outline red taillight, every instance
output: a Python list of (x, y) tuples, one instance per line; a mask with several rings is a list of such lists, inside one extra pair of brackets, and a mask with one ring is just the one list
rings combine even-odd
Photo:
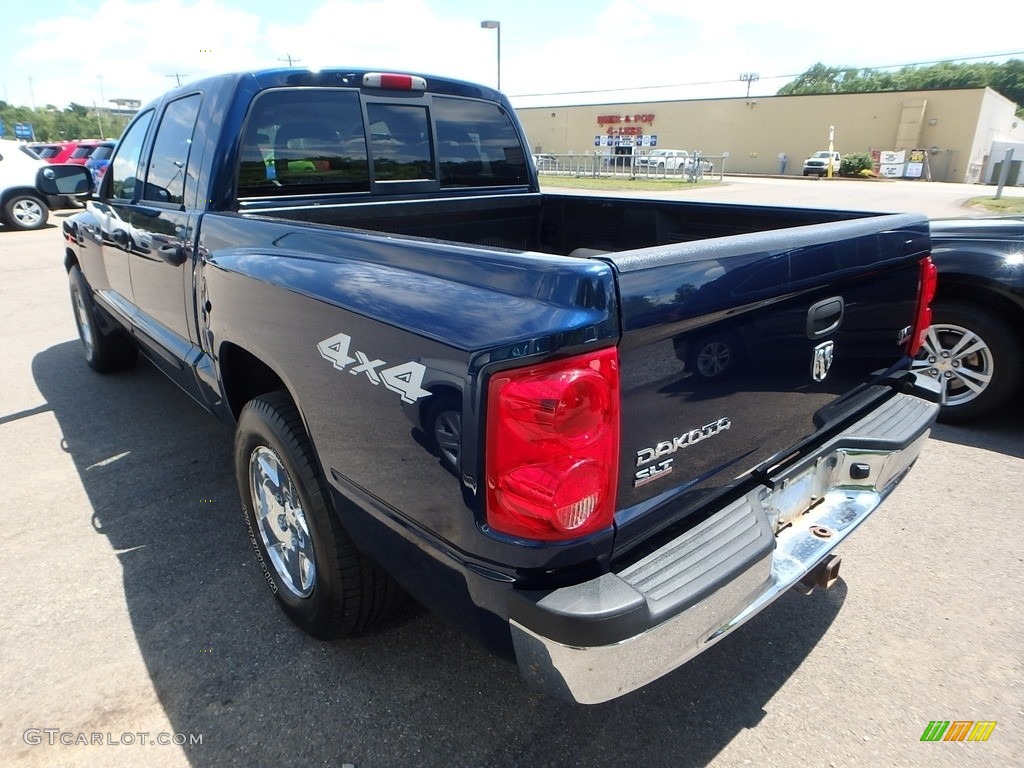
[(607, 528), (613, 523), (618, 471), (619, 433), (619, 377), (617, 349), (611, 348), (564, 360), (500, 372), (492, 377), (488, 389), (486, 460), (487, 490), (486, 522), (493, 530), (516, 537), (550, 541), (571, 539)]
[(916, 356), (924, 342), (925, 336), (929, 327), (932, 323), (931, 303), (934, 299), (937, 287), (937, 270), (929, 255), (920, 261), (920, 278), (918, 300), (914, 329), (911, 337), (909, 353), (911, 357)]
[(397, 90), (415, 90), (422, 91), (426, 90), (426, 80), (422, 77), (411, 75), (392, 73), (365, 73), (362, 80), (362, 86), (368, 87)]

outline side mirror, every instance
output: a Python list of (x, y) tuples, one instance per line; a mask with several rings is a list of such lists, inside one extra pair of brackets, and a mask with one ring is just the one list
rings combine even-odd
[(91, 195), (92, 183), (91, 172), (83, 166), (58, 164), (43, 167), (37, 172), (35, 185), (38, 192), (47, 196), (69, 196), (81, 200), (87, 199)]

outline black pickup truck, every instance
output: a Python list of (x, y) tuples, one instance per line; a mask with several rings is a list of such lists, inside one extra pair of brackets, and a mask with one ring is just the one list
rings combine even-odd
[[(125, 131), (94, 200), (64, 224), (63, 256), (86, 360), (107, 373), (132, 363), (140, 351), (209, 411), (235, 426), (236, 477), (254, 551), (268, 586), (289, 618), (319, 638), (363, 632), (380, 620), (403, 590), (495, 650), (513, 654), (528, 681), (557, 697), (592, 704), (638, 688), (693, 657), (799, 583), (827, 585), (837, 577), (835, 547), (891, 493), (918, 456), (937, 413), (937, 389), (909, 369), (927, 325), (934, 278), (925, 217), (542, 194), (521, 127), (506, 97), (485, 87), (438, 78), (387, 72), (289, 69), (220, 76), (178, 88), (142, 109)], [(80, 171), (53, 166), (40, 172), (38, 187), (67, 195), (86, 188)]]

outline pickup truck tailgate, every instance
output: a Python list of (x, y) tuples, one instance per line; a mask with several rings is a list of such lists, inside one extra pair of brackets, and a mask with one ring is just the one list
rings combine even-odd
[(905, 342), (914, 321), (921, 259), (928, 254), (928, 224), (922, 216), (899, 214), (714, 239), (602, 256), (616, 267), (622, 311), (620, 354), (622, 385), (621, 459), (615, 556), (683, 518), (710, 494), (726, 492), (762, 464), (779, 461), (843, 410), (838, 399), (850, 394), (854, 417), (857, 401), (850, 393), (859, 389), (863, 405), (886, 388), (860, 386), (908, 362)]

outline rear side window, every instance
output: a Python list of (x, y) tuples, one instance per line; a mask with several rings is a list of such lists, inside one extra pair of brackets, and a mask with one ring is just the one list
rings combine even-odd
[(471, 187), (528, 183), (527, 162), (521, 142), (510, 116), (496, 104), (441, 97), (433, 99), (433, 109), (437, 135), (442, 187)]
[(239, 151), (238, 197), (284, 194), (309, 194), (321, 192), (348, 192), (369, 191), (369, 170), (359, 97), (357, 92), (335, 89), (292, 89), (268, 90), (255, 99), (245, 125)]
[(89, 157), (92, 152), (95, 148), (95, 145), (91, 145), (87, 146), (80, 146), (75, 149), (70, 156), (71, 158), (78, 159)]

